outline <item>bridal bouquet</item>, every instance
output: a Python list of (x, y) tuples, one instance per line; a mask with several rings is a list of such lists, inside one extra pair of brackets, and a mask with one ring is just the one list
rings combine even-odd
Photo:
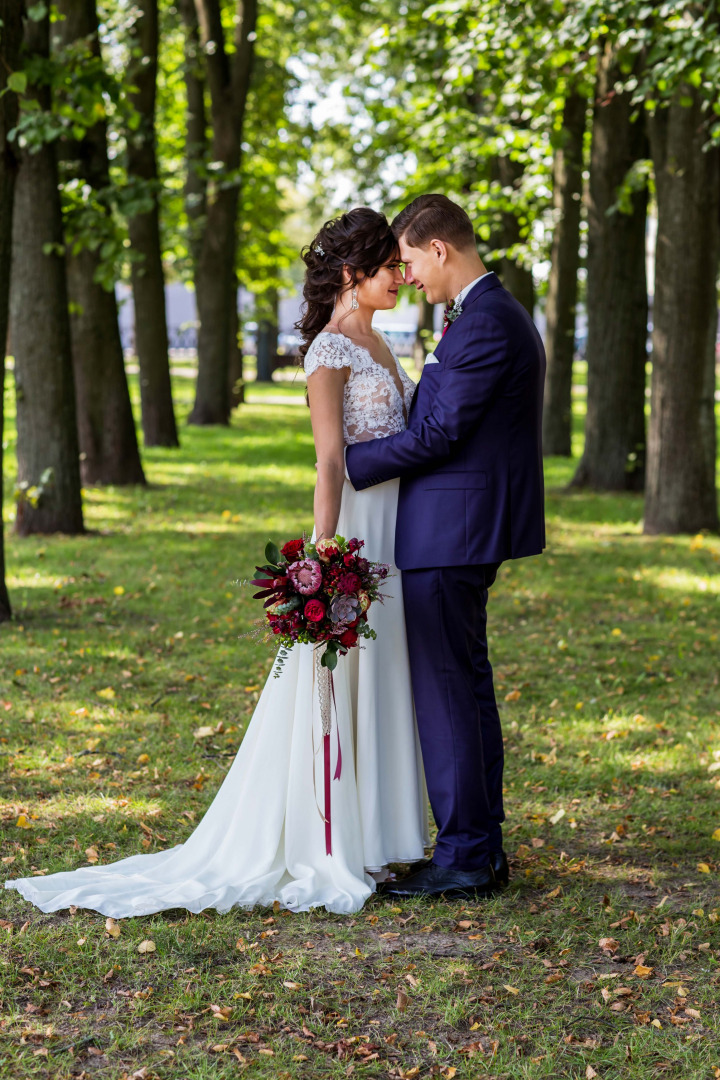
[(367, 561), (360, 553), (365, 541), (335, 537), (314, 542), (301, 538), (287, 542), (280, 549), (271, 541), (265, 548), (266, 564), (255, 568), (263, 575), (250, 582), (261, 590), (253, 596), (263, 600), (269, 629), (283, 648), (290, 649), (297, 642), (325, 645), (320, 663), (331, 671), (337, 666), (338, 655), (357, 645), (360, 638), (376, 638), (376, 633), (368, 625), (367, 614), (372, 603), (382, 599), (381, 584), (388, 577), (389, 567), (385, 564)]

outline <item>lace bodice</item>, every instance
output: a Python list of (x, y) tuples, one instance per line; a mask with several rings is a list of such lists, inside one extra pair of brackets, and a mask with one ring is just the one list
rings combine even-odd
[(345, 386), (343, 420), (345, 445), (388, 436), (404, 430), (415, 385), (402, 368), (388, 339), (381, 331), (377, 331), (385, 342), (393, 358), (403, 390), (402, 398), (391, 372), (375, 360), (367, 349), (357, 345), (341, 333), (325, 331), (317, 335), (305, 356), (304, 369), (308, 377), (320, 366), (337, 368), (350, 367), (350, 374)]

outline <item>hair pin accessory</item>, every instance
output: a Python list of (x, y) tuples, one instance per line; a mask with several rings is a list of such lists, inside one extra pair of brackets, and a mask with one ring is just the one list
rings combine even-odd
[(324, 249), (319, 245), (321, 244), (317, 244), (314, 248), (315, 252), (322, 257), (324, 257), (325, 253)]

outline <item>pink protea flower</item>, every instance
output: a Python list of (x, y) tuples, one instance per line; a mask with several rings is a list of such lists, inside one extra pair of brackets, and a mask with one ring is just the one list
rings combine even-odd
[(319, 562), (307, 559), (296, 561), (288, 567), (287, 575), (295, 588), (300, 594), (311, 595), (318, 591), (322, 583), (322, 570)]

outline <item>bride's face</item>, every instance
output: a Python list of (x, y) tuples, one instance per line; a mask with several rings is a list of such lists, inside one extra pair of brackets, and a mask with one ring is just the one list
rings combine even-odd
[(367, 276), (358, 283), (358, 298), (359, 302), (374, 310), (395, 308), (399, 288), (403, 283), (403, 275), (400, 268), (400, 261), (396, 259), (381, 266), (373, 277)]

